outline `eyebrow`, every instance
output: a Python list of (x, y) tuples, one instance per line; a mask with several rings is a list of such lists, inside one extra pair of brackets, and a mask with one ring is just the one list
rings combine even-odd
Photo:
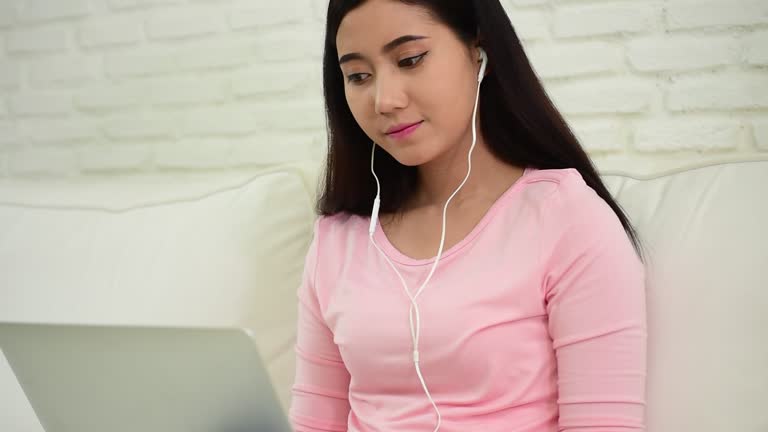
[[(381, 52), (385, 54), (393, 50), (397, 47), (408, 42), (418, 40), (427, 39), (429, 38), (425, 36), (413, 35), (405, 35), (397, 38), (388, 43), (383, 46)], [(364, 57), (359, 53), (350, 53), (342, 56), (339, 60), (340, 65), (346, 62), (354, 60), (360, 60)]]

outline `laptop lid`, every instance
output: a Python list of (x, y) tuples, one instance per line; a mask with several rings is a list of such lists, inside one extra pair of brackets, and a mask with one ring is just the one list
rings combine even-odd
[(46, 432), (246, 432), (290, 432), (290, 427), (279, 403), (254, 342), (242, 328), (182, 328), (9, 323), (0, 323), (0, 346), (37, 416)]

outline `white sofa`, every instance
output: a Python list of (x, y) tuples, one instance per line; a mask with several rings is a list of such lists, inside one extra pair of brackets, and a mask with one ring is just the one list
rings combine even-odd
[[(287, 408), (294, 366), (292, 348), (295, 336), (296, 294), (305, 252), (310, 240), (319, 162), (309, 161), (253, 172), (232, 172), (203, 175), (150, 175), (66, 181), (40, 180), (0, 180), (0, 321), (200, 326), (245, 326), (252, 330), (283, 404)], [(649, 333), (648, 432), (768, 432), (768, 158), (683, 169), (640, 178), (627, 173), (602, 173), (605, 181), (632, 218), (647, 248)], [(0, 360), (0, 431), (37, 432), (42, 430), (2, 355)]]

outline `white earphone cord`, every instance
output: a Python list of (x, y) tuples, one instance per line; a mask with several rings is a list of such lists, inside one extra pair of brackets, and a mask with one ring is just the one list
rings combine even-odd
[[(389, 264), (399, 278), (406, 294), (410, 298), (409, 320), (413, 345), (413, 358), (415, 369), (426, 395), (433, 407), (437, 415), (437, 423), (433, 432), (438, 432), (442, 420), (440, 412), (429, 391), (422, 375), (419, 364), (420, 313), (416, 300), (431, 278), (435, 271), (443, 252), (446, 229), (446, 211), (450, 202), (467, 181), (471, 172), (471, 156), (476, 143), (476, 117), (481, 83), (485, 67), (485, 60), (483, 55), (483, 64), (479, 75), (472, 119), (472, 144), (468, 153), (468, 171), (463, 181), (447, 200), (444, 207), (442, 219), (442, 230), (440, 244), (436, 258), (429, 274), (416, 293), (412, 296), (403, 277), (389, 258), (381, 249), (375, 240), (373, 235), (375, 231), (380, 204), (380, 184), (374, 170), (374, 156), (376, 144), (373, 143), (371, 155), (371, 170), (377, 185), (377, 194), (375, 198), (369, 230), (369, 237), (372, 243)], [(414, 314), (415, 316), (415, 328), (414, 325)]]

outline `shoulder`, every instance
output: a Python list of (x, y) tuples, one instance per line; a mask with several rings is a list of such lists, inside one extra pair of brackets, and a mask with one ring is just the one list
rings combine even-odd
[(606, 218), (619, 220), (608, 204), (584, 179), (579, 171), (574, 168), (563, 168), (561, 169), (538, 169), (528, 174), (528, 183), (540, 183), (547, 186), (540, 186), (536, 187), (550, 217), (550, 221), (562, 226), (586, 217), (600, 217), (603, 222)]
[(320, 215), (315, 219), (311, 251), (314, 255), (314, 266), (315, 287), (320, 304), (324, 307), (330, 300), (336, 287), (336, 282), (339, 276), (355, 257), (355, 251), (359, 249), (367, 238), (363, 233), (367, 234), (368, 224), (369, 219), (356, 215), (344, 212), (331, 215)]
[(550, 264), (554, 256), (567, 263), (581, 256), (614, 255), (634, 264), (637, 257), (619, 216), (609, 203), (590, 186), (575, 168), (553, 170), (541, 170), (550, 172), (540, 174), (556, 185), (548, 196), (540, 220), (544, 253), (550, 255)]
[(346, 230), (346, 226), (351, 216), (343, 213), (332, 215), (317, 215), (312, 225), (312, 238), (310, 246), (310, 250), (315, 256), (326, 255), (329, 246), (337, 241), (338, 236)]
[(558, 228), (566, 225), (580, 215), (587, 213), (614, 213), (610, 207), (584, 179), (579, 171), (574, 168), (555, 168), (553, 169), (529, 169), (522, 179), (524, 184), (521, 193), (523, 200), (537, 208), (541, 217), (538, 222), (553, 225)]
[(543, 249), (542, 253), (546, 255), (562, 256), (570, 254), (574, 256), (607, 248), (624, 251), (631, 248), (630, 240), (618, 215), (605, 199), (592, 188), (575, 168), (537, 170), (530, 174), (530, 181), (536, 180), (548, 185), (546, 195), (541, 197), (537, 221)]
[(351, 248), (356, 247), (363, 239), (367, 239), (367, 235), (370, 218), (343, 212), (331, 215), (321, 215), (317, 217), (314, 223), (313, 243), (318, 255), (318, 260), (323, 262), (323, 268), (331, 269), (343, 264)]
[(541, 183), (550, 185), (548, 189), (552, 194), (560, 194), (571, 191), (575, 188), (588, 187), (586, 183), (578, 170), (574, 168), (544, 169), (536, 169), (534, 168), (525, 175), (526, 183), (531, 184)]
[(364, 218), (350, 213), (341, 212), (333, 215), (322, 215), (318, 216), (314, 223), (314, 236), (322, 239), (322, 242), (326, 244), (330, 242), (338, 241), (340, 236), (348, 235), (354, 228), (358, 228), (359, 225), (367, 223), (368, 218)]

